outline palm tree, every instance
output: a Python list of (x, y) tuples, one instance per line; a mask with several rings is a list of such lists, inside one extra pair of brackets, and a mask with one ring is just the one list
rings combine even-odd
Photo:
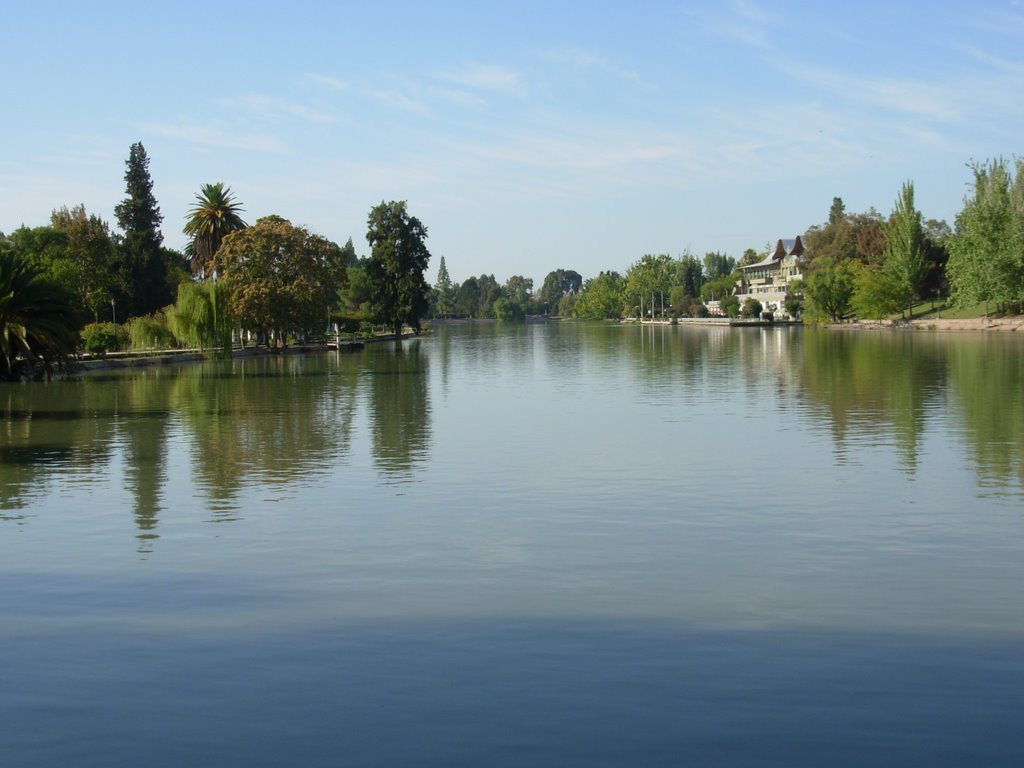
[(196, 202), (189, 212), (183, 232), (193, 238), (185, 250), (192, 267), (193, 274), (205, 278), (213, 256), (219, 248), (223, 238), (232, 232), (243, 229), (247, 226), (238, 213), (243, 210), (233, 199), (230, 188), (219, 182), (214, 184), (204, 184), (196, 197)]
[(73, 299), (62, 287), (46, 278), (41, 271), (15, 253), (0, 253), (0, 363), (0, 378), (9, 379), (17, 377), (23, 368), (32, 374), (42, 373), (51, 374), (53, 363), (61, 364), (66, 357), (74, 352), (78, 342), (77, 331), (78, 325), (73, 306)]

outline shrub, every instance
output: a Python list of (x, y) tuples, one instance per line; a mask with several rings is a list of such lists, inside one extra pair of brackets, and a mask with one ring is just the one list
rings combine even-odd
[(752, 297), (748, 297), (743, 303), (740, 313), (741, 317), (746, 318), (758, 318), (761, 314), (763, 308), (760, 302)]
[(81, 334), (83, 349), (88, 353), (101, 356), (106, 353), (120, 350), (125, 333), (112, 323), (104, 322), (102, 323), (93, 323), (86, 325)]

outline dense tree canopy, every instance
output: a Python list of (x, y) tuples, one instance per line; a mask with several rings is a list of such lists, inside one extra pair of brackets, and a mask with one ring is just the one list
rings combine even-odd
[(1019, 308), (1024, 301), (1024, 160), (1017, 160), (1015, 177), (1005, 160), (1000, 159), (972, 166), (974, 177), (973, 192), (956, 220), (956, 233), (950, 240), (948, 268), (951, 296), (956, 303), (962, 306), (983, 302), (995, 304), (998, 309)]
[(268, 334), (272, 330), (282, 340), (290, 333), (308, 333), (323, 330), (326, 324), (330, 306), (336, 302), (338, 289), (347, 282), (342, 249), (336, 244), (278, 216), (259, 218), (254, 226), (226, 235), (212, 262), (218, 280), (228, 283), (230, 310), (242, 327)]
[(396, 337), (400, 337), (403, 325), (408, 324), (418, 332), (422, 318), (428, 313), (430, 289), (424, 276), (430, 257), (426, 244), (427, 228), (415, 217), (409, 215), (405, 201), (381, 202), (372, 209), (368, 218), (367, 240), (371, 247), (367, 270), (372, 287), (372, 310), (376, 319), (390, 326)]
[(537, 302), (541, 310), (546, 313), (553, 314), (558, 312), (559, 303), (564, 296), (571, 293), (578, 293), (582, 285), (583, 279), (576, 271), (559, 268), (548, 273), (537, 296)]
[(889, 222), (885, 225), (886, 245), (883, 254), (882, 273), (889, 284), (892, 294), (900, 309), (906, 309), (911, 316), (912, 309), (928, 271), (924, 248), (924, 236), (921, 217), (914, 204), (914, 188), (912, 182), (906, 182), (902, 187)]
[(70, 294), (55, 282), (45, 277), (40, 269), (13, 252), (7, 251), (0, 254), (0, 366), (0, 377), (8, 379), (23, 375), (31, 376), (52, 372), (53, 366), (60, 363), (75, 350), (78, 341), (77, 334), (78, 325)]
[(582, 288), (574, 309), (576, 316), (582, 319), (597, 320), (617, 318), (621, 317), (624, 309), (625, 299), (625, 279), (615, 271), (602, 271), (598, 276), (585, 281)]

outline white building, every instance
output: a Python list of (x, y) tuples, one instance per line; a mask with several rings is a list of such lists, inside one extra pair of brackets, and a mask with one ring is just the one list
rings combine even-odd
[(741, 278), (737, 286), (736, 293), (741, 306), (747, 298), (753, 298), (760, 302), (764, 311), (774, 312), (776, 316), (786, 315), (784, 303), (791, 283), (804, 279), (799, 264), (804, 251), (801, 239), (798, 235), (795, 239), (779, 240), (773, 253), (759, 262), (741, 267)]

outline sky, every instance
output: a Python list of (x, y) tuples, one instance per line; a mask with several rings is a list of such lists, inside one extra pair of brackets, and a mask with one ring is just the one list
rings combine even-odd
[(970, 163), (1024, 154), (1024, 3), (1014, 1), (813, 3), (809, 2), (531, 2), (321, 2), (1, 2), (4, 33), (0, 45), (0, 231), (46, 224), (53, 209), (81, 203), (116, 227), (114, 208), (125, 196), (124, 164), (134, 141), (145, 145), (167, 246), (184, 248), (184, 218), (202, 184), (224, 182), (242, 205), (247, 222), (275, 213), (366, 255), (366, 216), (382, 200), (403, 200), (428, 229), (432, 283), (442, 256), (454, 281), (487, 272), (501, 281), (519, 273), (540, 283), (551, 269), (574, 269), (586, 278), (605, 270), (624, 271), (643, 255), (723, 252), (736, 257), (825, 222), (836, 195), (850, 212), (891, 211), (901, 184), (912, 180), (921, 214), (953, 223), (969, 191)]

